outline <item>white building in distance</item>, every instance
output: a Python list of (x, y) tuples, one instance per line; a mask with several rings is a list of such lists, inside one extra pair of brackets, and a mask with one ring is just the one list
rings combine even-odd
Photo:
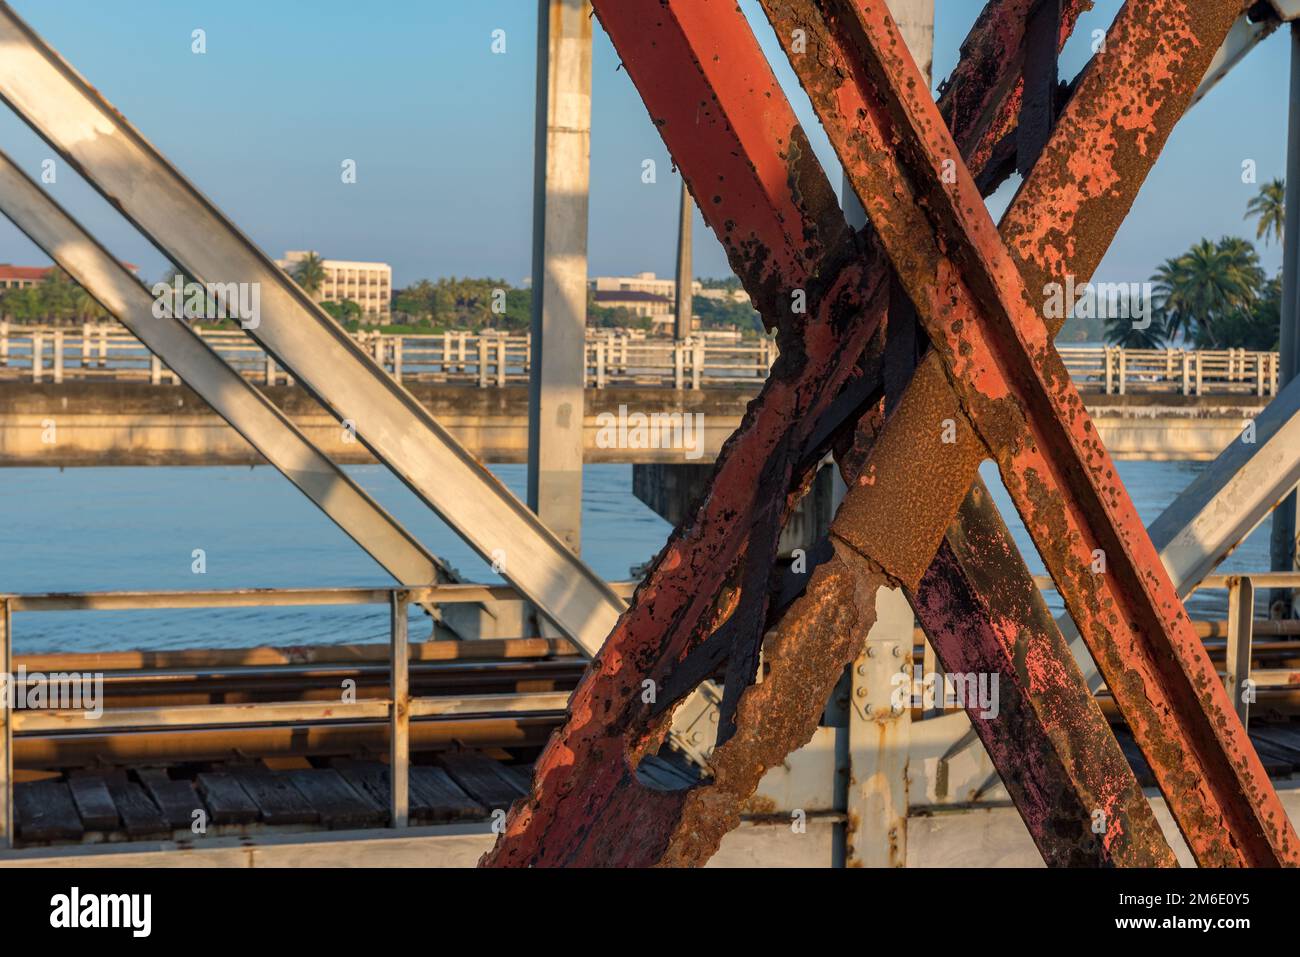
[[(392, 286), (392, 269), (387, 263), (348, 261), (325, 259), (321, 261), (326, 276), (314, 298), (318, 302), (332, 301), (339, 303), (349, 300), (356, 302), (361, 308), (364, 322), (385, 323), (391, 316)], [(304, 250), (289, 250), (277, 264), (291, 274), (298, 263), (311, 253)]]

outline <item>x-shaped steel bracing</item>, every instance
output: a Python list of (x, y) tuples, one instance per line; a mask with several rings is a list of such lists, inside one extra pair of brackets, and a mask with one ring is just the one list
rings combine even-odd
[[(1030, 0), (993, 0), (974, 30), (943, 106), (950, 133), (880, 0), (762, 0), (875, 228), (856, 234), (846, 226), (832, 192), (740, 11), (722, 0), (595, 0), (594, 5), (707, 218), (760, 311), (779, 331), (782, 358), (721, 456), (699, 513), (675, 532), (573, 698), (568, 720), (539, 760), (532, 798), (514, 809), (489, 863), (700, 863), (711, 854), (762, 774), (810, 736), (832, 687), (872, 622), (878, 587), (905, 587), (944, 664), (997, 669), (1012, 689), (998, 725), (972, 718), (1045, 859), (1053, 863), (1170, 864), (1173, 860), (1144, 800), (996, 514), (975, 482), (979, 460), (991, 456), (1201, 865), (1296, 864), (1297, 839), (1059, 359), (1035, 302), (1047, 283), (1090, 276), (1243, 3), (1185, 0), (1125, 4), (997, 232), (974, 179), (1005, 161), (1009, 119), (1017, 114), (1021, 41)], [(640, 700), (645, 677), (679, 697), (725, 660), (727, 693), (712, 782), (680, 793), (639, 785), (634, 765), (663, 738), (668, 708)], [(832, 526), (832, 552), (788, 609), (769, 603), (776, 535), (819, 456), (836, 446), (851, 489)], [(879, 400), (890, 283), (903, 287), (933, 345), (886, 421)], [(760, 639), (769, 625), (768, 672), (754, 685)], [(1069, 33), (1080, 4), (1065, 3), (1060, 40)], [(1089, 836), (1097, 808), (1108, 823), (1104, 835)], [(956, 426), (957, 442), (941, 442), (945, 421)]]

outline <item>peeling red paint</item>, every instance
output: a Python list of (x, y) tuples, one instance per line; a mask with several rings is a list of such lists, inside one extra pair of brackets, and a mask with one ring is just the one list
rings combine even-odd
[[(800, 475), (798, 417), (815, 422), (866, 347), (888, 296), (879, 249), (846, 238), (834, 199), (738, 10), (714, 0), (595, 0), (596, 8), (698, 199), (722, 164), (733, 178), (719, 210), (701, 204), (755, 302), (782, 336), (782, 361), (723, 454), (702, 511), (674, 535), (571, 703), (569, 719), (542, 756), (530, 801), (517, 805), (488, 863), (541, 864), (700, 863), (711, 853), (762, 773), (810, 735), (829, 688), (874, 617), (874, 586), (920, 582), (979, 463), (964, 450), (938, 470), (946, 488), (906, 543), (895, 527), (879, 557), (846, 532), (859, 554), (839, 547), (773, 640), (770, 675), (738, 698), (736, 736), (717, 751), (715, 784), (672, 795), (640, 788), (630, 769), (664, 734), (665, 721), (648, 721), (632, 700), (643, 676), (661, 676), (689, 654), (718, 622), (717, 598), (745, 561), (761, 571)], [(950, 396), (960, 432), (993, 448), (1005, 467), (1032, 464), (1042, 486), (1016, 489), (1039, 535), (1065, 532), (1054, 570), (1062, 575), (1098, 519), (1119, 538), (1124, 556), (1140, 552), (1145, 533), (1125, 511), (1127, 502), (1037, 320), (1026, 320), (1034, 262), (1028, 253), (1007, 254), (963, 168), (957, 204), (942, 187), (914, 197), (908, 175), (868, 193), (867, 207), (902, 277), (935, 276), (932, 286), (912, 285), (913, 298), (943, 351), (952, 383), (933, 353), (916, 375)], [(1191, 49), (1165, 76), (1154, 132), (1119, 131), (1097, 155), (1132, 176), (1098, 196), (1078, 189), (1056, 135), (1040, 163), (1044, 205), (1070, 226), (1056, 241), (1066, 257), (1050, 258), (1043, 241), (1026, 244), (1049, 267), (1094, 267), (1154, 156), (1185, 103), (1201, 49)], [(956, 150), (916, 77), (903, 92), (888, 88), (911, 65), (879, 2), (869, 3), (880, 60), (862, 114), (878, 137), (867, 144), (888, 164), (902, 155), (916, 168)], [(1169, 863), (1133, 798), (1129, 776), (1114, 767), (1092, 796), (1112, 818), (1098, 849), (1086, 847), (1087, 838), (1039, 842), (1056, 860)], [(1294, 855), (1294, 839), (1265, 807), (1264, 835), (1247, 832), (1230, 780), (1216, 792), (1246, 843), (1234, 861), (1189, 808), (1202, 794), (1185, 801), (1179, 819), (1203, 862), (1229, 863)], [(1071, 600), (1096, 606), (1104, 630), (1128, 626), (1115, 611), (1125, 601), (1150, 602), (1162, 626), (1176, 630), (1187, 623), (1161, 572), (1147, 570), (1101, 604), (1080, 585)], [(1052, 763), (1113, 761), (1114, 752), (1090, 750), (1080, 724), (1041, 718), (1043, 753), (1031, 757), (1030, 784), (1068, 781), (1061, 773), (1034, 772)], [(1052, 673), (1053, 654), (1040, 650), (1031, 677), (1021, 615), (991, 616), (990, 638), (1014, 650), (1035, 708), (1051, 705), (1039, 680), (1061, 689), (1071, 680)], [(1049, 442), (1053, 456), (1074, 455), (1112, 484), (1092, 488), (1101, 509), (1071, 515), (1060, 498), (1081, 492), (1026, 435)], [(1212, 51), (1224, 11), (1209, 4), (1153, 3), (1175, 37), (1193, 33)], [(916, 475), (900, 476), (889, 458), (851, 493), (895, 506), (868, 514), (877, 526), (908, 518), (897, 497)], [(1093, 69), (1100, 91), (1076, 96), (1075, 117), (1124, 108), (1109, 88), (1131, 80)], [(1115, 55), (1140, 59), (1158, 25), (1129, 3), (1119, 19), (1135, 49)], [(1253, 785), (1252, 750), (1226, 774), (1248, 783), (1245, 801), (1266, 807), (1272, 787)], [(804, 281), (818, 294), (807, 318), (790, 315), (781, 293)], [(1023, 789), (1021, 813), (1045, 823), (1053, 820), (1052, 797)], [(859, 15), (848, 3), (767, 3), (769, 8), (831, 11), (847, 21)], [(856, 117), (843, 82), (822, 105), (833, 116)], [(982, 328), (990, 304), (1003, 319), (990, 335)], [(1035, 210), (1022, 193), (1013, 209), (1033, 223)], [(1196, 675), (1197, 693), (1213, 705), (1213, 685)], [(917, 227), (935, 248), (898, 239)], [(746, 583), (741, 605), (767, 599)], [(1041, 393), (1025, 395), (1021, 379), (1036, 380)], [(912, 441), (934, 423), (912, 422)], [(859, 320), (865, 303), (873, 303), (872, 323)], [(1083, 786), (1069, 783), (1082, 807)], [(1082, 4), (1066, 4), (1071, 19)]]
[[(1161, 785), (1171, 809), (1199, 862), (1206, 865), (1300, 863), (1300, 845), (1195, 632), (1050, 340), (1017, 266), (993, 227), (971, 175), (961, 166), (950, 183), (939, 172), (957, 150), (919, 79), (882, 1), (763, 0), (774, 22), (805, 28), (817, 50), (816, 66), (793, 62), (859, 197), (870, 197), (874, 225), (925, 326), (968, 420), (997, 461), (1012, 498)], [(1214, 52), (1234, 17), (1222, 3), (1193, 16), (1188, 4), (1151, 3), (1122, 23), (1150, 29), (1129, 31), (1133, 57), (1180, 37), (1189, 64)], [(1147, 142), (1126, 143), (1122, 129), (1093, 162), (1148, 156)], [(1188, 94), (1205, 69), (1185, 65), (1176, 77)], [(1147, 89), (1168, 87), (1169, 76), (1160, 63), (1146, 79)], [(1077, 112), (1126, 106), (1113, 98), (1077, 108)], [(1177, 119), (1165, 98), (1149, 115)], [(1105, 575), (1089, 568), (1099, 549), (1107, 558)]]

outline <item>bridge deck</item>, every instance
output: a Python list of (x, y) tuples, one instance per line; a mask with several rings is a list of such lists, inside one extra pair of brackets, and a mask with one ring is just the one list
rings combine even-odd
[[(228, 836), (388, 828), (389, 773), (387, 764), (369, 758), (315, 757), (293, 761), (291, 768), (250, 761), (234, 763), (206, 762), (166, 768), (150, 767), (71, 769), (15, 785), (17, 848), (65, 845), (168, 840), (187, 842)], [(420, 757), (425, 763), (411, 764), (410, 817), (412, 825), (486, 822), (527, 791), (531, 769), (527, 759), (503, 749), (479, 750), (465, 749)], [(1252, 727), (1249, 734), (1271, 778), (1291, 778), (1300, 767), (1300, 720)], [(695, 780), (686, 768), (653, 756), (642, 763), (641, 772), (648, 784), (668, 789), (687, 787)], [(1152, 775), (1128, 732), (1121, 727), (1116, 733), (1143, 787), (1154, 787)], [(203, 830), (194, 830), (202, 812)]]

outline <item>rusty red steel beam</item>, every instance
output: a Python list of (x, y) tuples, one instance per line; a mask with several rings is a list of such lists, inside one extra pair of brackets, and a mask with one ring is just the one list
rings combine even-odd
[[(1087, 686), (983, 483), (976, 480), (918, 588), (907, 593), (945, 673), (997, 673), (1001, 709), (993, 722), (977, 707), (967, 707), (968, 715), (1048, 866), (1175, 867), (1177, 862), (1105, 718)], [(1083, 3), (1054, 1), (1049, 11), (1037, 0), (989, 3), (963, 46), (963, 52), (980, 49), (1013, 66), (1000, 84), (970, 84), (974, 58), (964, 59), (942, 91), (952, 96), (940, 110), (983, 192), (1014, 167), (1008, 161), (995, 171), (994, 147), (1009, 140), (1023, 170), (1031, 169), (1056, 120), (1051, 89), (1038, 89), (1033, 133), (1024, 129), (1025, 76), (1047, 72), (1047, 65), (1030, 63), (1056, 54), (1072, 31)], [(860, 454), (839, 457), (848, 485), (856, 479), (862, 464)], [(1050, 53), (1041, 49), (1044, 27), (1055, 29)], [(870, 448), (874, 434), (859, 434), (859, 443)], [(1044, 12), (1059, 18), (1048, 25)], [(986, 95), (968, 97), (973, 87)]]
[[(993, 755), (1045, 859), (1052, 863), (1171, 867), (1175, 861), (1096, 703), (1065, 711), (1070, 702), (1091, 700), (1068, 653), (1054, 672), (1024, 671), (1024, 653), (1012, 655), (1018, 667), (1007, 661), (1009, 648), (1064, 646), (1053, 621), (1028, 615), (1028, 608), (1005, 608), (1000, 616), (978, 603), (956, 606), (951, 592), (916, 607), (942, 650), (958, 664), (971, 642), (987, 667), (1003, 661), (1008, 715), (1029, 716), (1024, 704), (1037, 711), (1036, 718), (1019, 723), (1015, 734), (1001, 736)], [(739, 822), (739, 809), (765, 771), (813, 734), (822, 704), (843, 667), (859, 650), (855, 639), (872, 627), (876, 588), (888, 582), (871, 564), (840, 548), (825, 566), (817, 569), (804, 600), (777, 625), (767, 650), (770, 666), (762, 684), (748, 690), (742, 703), (742, 733), (714, 753), (715, 783), (699, 789), (695, 814), (686, 808), (660, 864), (697, 864), (709, 859), (724, 833)], [(978, 518), (982, 546), (1000, 545), (1007, 564), (996, 571), (1003, 593), (1016, 586), (1025, 594), (1036, 594), (1005, 526), (992, 509), (967, 515), (966, 525)], [(963, 547), (961, 521), (953, 524), (953, 551), (964, 559), (943, 582), (951, 589), (979, 590), (955, 572), (971, 577), (971, 549)], [(911, 483), (915, 496), (897, 511), (926, 510), (926, 491)], [(930, 473), (924, 455), (902, 467), (911, 476)], [(1103, 811), (1106, 828), (1099, 840), (1092, 832), (1097, 809)], [(899, 452), (917, 449), (915, 439), (902, 436)], [(852, 456), (844, 456), (847, 480), (856, 474)], [(932, 408), (925, 413), (935, 423), (945, 417)], [(1090, 813), (1074, 817), (1072, 812), (1086, 806)]]
[[(1189, 845), (1203, 866), (1300, 864), (1300, 844), (1115, 470), (1057, 353), (1012, 257), (1008, 253), (957, 150), (882, 0), (768, 0), (806, 29), (817, 29), (817, 57), (793, 63), (868, 214), (977, 433), (997, 461), (1005, 484), (1153, 771)], [(888, 558), (850, 528), (844, 540), (876, 561)], [(1192, 32), (1166, 37), (1172, 46), (1199, 41)], [(1148, 3), (1153, 19), (1179, 3)], [(852, 516), (860, 505), (850, 494), (840, 513)], [(1240, 13), (1219, 3), (1219, 13)]]
[[(777, 628), (767, 656), (772, 666), (760, 687), (749, 690), (747, 704), (763, 701), (783, 711), (783, 722), (775, 729), (764, 721), (749, 730), (744, 739), (730, 742), (714, 754), (714, 764), (720, 772), (720, 782), (712, 791), (710, 828), (689, 822), (673, 840), (673, 856), (667, 860), (676, 864), (705, 862), (723, 833), (738, 821), (738, 809), (757, 784), (763, 770), (780, 762), (789, 749), (805, 740), (814, 732), (822, 694), (827, 693), (841, 666), (857, 654), (853, 641), (844, 641), (845, 626), (861, 636), (874, 620), (874, 589), (853, 587), (853, 565), (837, 558), (815, 572), (806, 595)], [(1017, 788), (1036, 789), (1037, 808), (1047, 811), (1058, 803), (1069, 805), (1074, 792), (1088, 796), (1083, 803), (1105, 812), (1106, 831), (1096, 846), (1092, 862), (1125, 865), (1171, 865), (1171, 855), (1132, 781), (1127, 766), (1091, 767), (1100, 755), (1092, 754), (1090, 762), (1065, 762), (1065, 769), (1079, 778), (1061, 798), (1044, 798), (1047, 776), (1037, 779), (1003, 773), (1048, 862), (1077, 861), (1086, 861), (1093, 817), (1081, 820), (1058, 816), (1050, 820), (1037, 820), (1024, 795), (1017, 796)], [(1036, 675), (1031, 699), (1044, 715), (1043, 731), (1036, 740), (1055, 741), (1064, 759), (1088, 752), (1087, 741), (1100, 740), (1115, 744), (1108, 728), (1084, 722), (1057, 706), (1080, 688), (1068, 680), (1069, 672), (1079, 675), (1068, 658), (1057, 685), (1045, 683), (1042, 673)], [(1206, 64), (1189, 63), (1186, 72), (1193, 82), (1181, 89), (1132, 83), (1128, 103), (1112, 103), (1121, 116), (1148, 116), (1149, 112), (1180, 114)], [(917, 475), (935, 476), (934, 463), (895, 455), (886, 457), (906, 479), (893, 485), (898, 494), (915, 493), (912, 499), (893, 499), (907, 504), (893, 512), (889, 520), (893, 541), (908, 541), (907, 516), (930, 512), (932, 504), (926, 490), (919, 490), (914, 480)], [(1067, 177), (1054, 177), (1066, 194), (1093, 201), (1084, 212), (1128, 205), (1155, 157), (1148, 143), (1125, 142), (1114, 154), (1116, 162), (1131, 161), (1131, 176), (1122, 186), (1132, 191), (1096, 202), (1084, 185), (1069, 182)], [(904, 402), (912, 405), (899, 411), (902, 419), (938, 423), (956, 409), (956, 402), (941, 373), (935, 390), (911, 390)], [(1082, 216), (1082, 237), (1069, 247), (1080, 269), (1092, 270), (1087, 256), (1104, 249), (1109, 240), (1109, 217)], [(998, 517), (969, 515), (965, 520), (966, 530), (979, 536), (985, 547), (1001, 541), (1004, 554), (1014, 554), (1014, 545)], [(1068, 152), (1077, 142), (1092, 143), (1087, 127), (1106, 120), (1105, 113), (1077, 105), (1058, 143), (1066, 143)], [(1021, 632), (1012, 639), (1005, 631), (1010, 615), (997, 620), (1007, 645), (1033, 649), (1045, 641), (1060, 640), (1060, 634), (1050, 624), (1041, 636), (1034, 633), (1033, 622), (1014, 622)], [(949, 628), (930, 614), (934, 604), (913, 600), (941, 650), (951, 640), (959, 652), (965, 632)], [(1127, 66), (1117, 54), (1105, 58), (1095, 75), (1124, 91), (1119, 70)], [(820, 681), (813, 694), (805, 694), (810, 675), (801, 665), (809, 654), (820, 655), (820, 661), (829, 662), (818, 675)], [(968, 549), (963, 557), (963, 576), (976, 577), (988, 566), (975, 561), (980, 555)], [(1141, 12), (1130, 6), (1119, 17), (1117, 35), (1125, 35)], [(1035, 214), (1022, 202), (1012, 208), (1007, 221), (1011, 228)], [(1058, 195), (1047, 195), (1055, 216), (1071, 206)], [(1048, 754), (1029, 737), (1023, 737), (1024, 753)], [(795, 697), (802, 707), (802, 723), (790, 724), (790, 717), (801, 709), (786, 705)], [(943, 583), (951, 589), (963, 584), (954, 569)], [(953, 406), (927, 406), (923, 392)], [(996, 571), (1007, 586), (1013, 579), (1009, 566)], [(900, 449), (915, 449), (915, 438), (902, 435)], [(1108, 806), (1096, 794), (1120, 795), (1118, 803)], [(855, 597), (867, 604), (859, 609), (846, 609), (845, 602)], [(976, 453), (966, 464), (970, 475), (974, 475), (980, 456)], [(943, 448), (967, 452), (973, 448), (970, 442)], [(956, 507), (963, 489), (957, 488), (950, 497), (950, 507)], [(962, 523), (955, 523), (949, 533), (949, 540), (962, 531)], [(972, 629), (976, 637), (983, 638), (989, 631), (983, 627)], [(997, 647), (986, 650), (990, 661), (997, 661)], [(1210, 54), (1218, 45), (1218, 39), (1207, 39)], [(806, 623), (819, 621), (827, 627), (810, 629)], [(923, 597), (931, 581), (922, 581), (920, 588)], [(1057, 164), (1071, 159), (1057, 151)], [(1053, 837), (1052, 845), (1044, 846), (1042, 835)], [(931, 524), (941, 532), (945, 518)], [(926, 563), (927, 549), (921, 549), (919, 559)], [(948, 514), (950, 508), (940, 507), (936, 514)], [(1112, 183), (1103, 181), (1107, 191), (1116, 189)], [(1030, 775), (1036, 770), (1033, 762), (1026, 769)], [(1126, 818), (1125, 804), (1135, 812)], [(759, 706), (753, 714), (767, 716)], [(1105, 87), (1091, 95), (1105, 94)], [(868, 565), (865, 576), (874, 573)]]
[[(826, 694), (829, 694), (829, 690), (830, 684), (833, 684), (834, 676), (837, 672), (832, 668), (828, 673), (832, 675), (830, 683), (823, 683), (822, 690), (814, 691), (810, 696), (806, 693), (811, 686), (806, 682), (801, 683), (799, 690), (804, 693), (804, 696), (809, 704), (804, 710), (810, 711), (819, 711)], [(1168, 863), (1167, 859), (1157, 854), (1144, 859), (1134, 859), (1134, 862), (1149, 863)], [(1103, 848), (1099, 853), (1099, 858), (1104, 859), (1107, 854), (1111, 855), (1109, 859), (1116, 860), (1122, 860), (1122, 854), (1117, 854), (1113, 851), (1107, 851)], [(1119, 754), (1117, 747), (1114, 747), (1114, 754), (1109, 756), (1111, 765), (1117, 761), (1122, 764), (1122, 758)], [(1149, 810), (1143, 801), (1138, 807), (1136, 815), (1140, 816), (1141, 812), (1146, 812), (1149, 818)], [(1156, 842), (1163, 846), (1163, 842), (1159, 837), (1158, 828), (1157, 830), (1151, 822), (1150, 830), (1154, 832), (1156, 836)], [(1121, 807), (1120, 812), (1112, 816), (1117, 821), (1123, 821), (1125, 818), (1125, 812)], [(1102, 740), (1109, 741), (1113, 747), (1114, 745), (1113, 739), (1103, 736)], [(1078, 860), (1072, 859), (1067, 856), (1061, 856), (1060, 860)], [(812, 729), (808, 728), (807, 732), (803, 736), (805, 739), (810, 734)], [(1136, 785), (1131, 783), (1129, 785), (1130, 789), (1136, 791)], [(1130, 830), (1139, 831), (1142, 829), (1135, 826)], [(1164, 855), (1169, 856), (1167, 848), (1164, 848)], [(997, 0), (990, 6), (995, 6), (999, 5)], [(673, 144), (670, 136), (669, 140), (670, 148)], [(785, 750), (789, 750), (793, 745), (788, 745)], [(1130, 783), (1131, 781), (1131, 772), (1128, 776)], [(1096, 791), (1106, 790), (1104, 788), (1096, 789)], [(1101, 762), (1101, 766), (1105, 767), (1105, 762)], [(1026, 573), (1024, 581), (1028, 581)], [(850, 658), (852, 654), (851, 648), (849, 654)], [(1127, 772), (1126, 764), (1123, 769)], [(679, 862), (690, 862), (683, 860)], [(820, 701), (817, 695), (821, 696)], [(1023, 574), (1023, 565), (1021, 569)], [(1104, 730), (1104, 723), (1102, 727)]]
[[(979, 482), (967, 497), (924, 578), (907, 593), (946, 672), (998, 672), (1001, 710), (995, 722), (967, 709), (1045, 862), (1058, 866), (1173, 867), (1177, 863), (1132, 772), (1051, 615), (1047, 612), (1008, 530)], [(762, 681), (740, 699), (740, 731), (711, 755), (714, 783), (699, 786), (693, 805), (684, 807), (659, 864), (700, 865), (712, 856), (725, 833), (738, 824), (742, 807), (765, 771), (813, 736), (823, 704), (843, 668), (861, 652), (861, 638), (874, 624), (877, 589), (899, 583), (833, 535), (833, 557), (815, 569), (805, 592), (773, 627), (766, 646), (769, 668)], [(934, 464), (923, 444), (894, 430), (877, 444), (865, 417), (854, 449), (836, 453), (849, 483), (862, 473), (861, 452), (889, 457), (910, 475), (929, 474)], [(934, 400), (952, 400), (951, 391), (938, 395), (908, 389), (897, 414), (920, 415), (938, 423), (953, 413)], [(966, 430), (954, 446), (977, 468), (984, 450)], [(904, 508), (926, 508), (924, 487), (911, 480), (898, 489), (908, 497)], [(1100, 809), (1104, 828), (1100, 837), (1092, 832)], [(596, 819), (591, 826), (597, 834), (605, 823)]]
[[(555, 735), (538, 761), (530, 803), (514, 809), (491, 861), (542, 863), (627, 862), (636, 849), (619, 847), (618, 841), (582, 843), (588, 808), (598, 806), (612, 817), (637, 821), (676, 798), (651, 793), (637, 785), (633, 770), (639, 754), (659, 746), (668, 717), (648, 718), (641, 693), (644, 677), (663, 684), (666, 676), (724, 617), (718, 606), (752, 620), (752, 631), (761, 632), (779, 530), (803, 478), (799, 469), (815, 458), (812, 441), (830, 442), (819, 426), (837, 395), (871, 362), (871, 344), (887, 309), (888, 271), (877, 247), (848, 228), (833, 191), (751, 33), (744, 57), (733, 57), (734, 43), (716, 27), (736, 11), (723, 3), (639, 3), (597, 4), (597, 12), (618, 20), (621, 54), (657, 126), (674, 134), (674, 155), (706, 219), (727, 248), (729, 259), (765, 318), (777, 327), (782, 351), (764, 388), (719, 456), (709, 494), (695, 515), (673, 533), (573, 697), (563, 735)], [(656, 56), (674, 61), (679, 68), (649, 79), (642, 66)], [(743, 583), (740, 607), (733, 612), (728, 601), (738, 573)], [(544, 834), (535, 847), (523, 848), (517, 838), (523, 833)], [(625, 842), (636, 840), (636, 826), (619, 836)]]
[(977, 703), (966, 705), (971, 724), (989, 754), (1047, 866), (1177, 867), (1177, 861), (1134, 774), (1041, 594), (1025, 570), (1017, 547), (982, 482), (975, 484), (917, 588), (907, 593), (945, 674), (999, 674), (998, 714), (990, 719)]
[[(991, 717), (976, 703), (967, 703), (966, 711), (1046, 864), (1053, 866), (1175, 867), (1178, 863), (1128, 762), (986, 488), (977, 478), (919, 585), (906, 593), (946, 674), (998, 674), (998, 713)], [(873, 451), (908, 457), (918, 473), (926, 468), (927, 448), (914, 441), (894, 451), (877, 447), (878, 423), (864, 419), (852, 448), (836, 451), (847, 485), (857, 481)], [(808, 617), (806, 608), (794, 608), (774, 630), (778, 639), (785, 639), (786, 622)], [(982, 449), (968, 433), (957, 437), (975, 465)], [(811, 601), (818, 600), (826, 585), (820, 578), (807, 589)], [(908, 404), (931, 397), (910, 390), (902, 399)], [(766, 679), (780, 695), (783, 678), (774, 674)], [(797, 630), (816, 642), (818, 634), (805, 628)], [(943, 409), (931, 409), (926, 415), (944, 418)], [(888, 441), (906, 438), (894, 431)]]
[[(1039, 168), (1009, 210), (1002, 226), (1004, 234), (1027, 236), (1038, 217), (1059, 224), (1066, 214), (1074, 218), (1075, 231), (1066, 245), (1024, 243), (1021, 271), (1041, 279), (1051, 275), (1034, 254), (1062, 255), (1061, 268), (1090, 275), (1175, 121), (1185, 107), (1214, 50), (1219, 47), (1227, 22), (1210, 20), (1198, 46), (1187, 53), (1179, 81), (1137, 70), (1160, 26), (1146, 19), (1144, 10), (1130, 6), (1122, 10), (1111, 35), (1124, 37), (1125, 45), (1103, 53), (1077, 101), (1072, 100), (1050, 161)], [(915, 433), (956, 413), (955, 399), (934, 356), (929, 356), (896, 418), (905, 425), (877, 453), (871, 467), (871, 486), (861, 491), (887, 493), (905, 486), (916, 473), (924, 471), (936, 496), (919, 496), (891, 517), (890, 542), (933, 541), (942, 534), (944, 517), (961, 496), (966, 476), (976, 476), (979, 456), (969, 444), (946, 445), (915, 460), (905, 453), (916, 450)], [(971, 513), (948, 529), (945, 544), (959, 544), (962, 537), (978, 537), (982, 549), (965, 551), (960, 575), (955, 567), (945, 569), (943, 584), (950, 589), (963, 586), (959, 579), (1008, 575), (995, 556), (1012, 553), (1014, 545), (998, 515)], [(1114, 114), (1150, 131), (1146, 138), (1123, 137), (1117, 148), (1106, 153), (1127, 176), (1095, 175), (1083, 181), (1060, 175), (1061, 165), (1090, 150), (1103, 150), (1112, 120), (1090, 103), (1111, 103)], [(962, 608), (947, 608), (925, 593), (934, 584), (928, 574), (912, 599), (944, 662), (946, 640), (960, 642)], [(1128, 841), (1112, 829), (1117, 816), (1110, 813), (1104, 843), (1119, 841), (1118, 851), (1098, 847), (1113, 864), (1141, 863), (1143, 838), (1135, 833)], [(1026, 814), (1026, 822), (1048, 861), (1072, 852), (1068, 826), (1055, 833), (1055, 850), (1044, 848), (1033, 820)], [(808, 586), (805, 603), (813, 608), (824, 593), (837, 587), (831, 575), (823, 583), (819, 569)], [(1045, 728), (1055, 736), (1070, 725), (1065, 712), (1046, 706)], [(1039, 686), (1033, 689), (1038, 700), (1062, 695), (1064, 689)], [(1180, 29), (1195, 11), (1183, 10), (1169, 26)], [(776, 692), (782, 681), (775, 668), (764, 682)], [(1050, 215), (1023, 201), (1026, 193), (1050, 208)], [(1157, 839), (1149, 843), (1156, 858), (1169, 863)], [(1029, 782), (1004, 775), (1011, 792)], [(757, 782), (756, 772), (748, 791), (739, 787), (735, 796), (737, 806)], [(982, 489), (978, 482), (962, 511)], [(1018, 796), (1015, 802), (1025, 815), (1026, 802)], [(1079, 750), (1067, 740), (1063, 754)], [(1086, 794), (1087, 775), (1076, 790)], [(1048, 320), (1054, 334), (1061, 320)], [(787, 617), (797, 617), (802, 609), (794, 607)], [(853, 483), (858, 464), (845, 480)], [(915, 553), (919, 558), (929, 550), (923, 547)], [(846, 524), (841, 516), (831, 528)], [(1091, 735), (1073, 737), (1086, 743)], [(982, 636), (983, 626), (972, 630)]]
[[(957, 66), (939, 89), (939, 109), (971, 171), (983, 171), (989, 165), (998, 144), (1015, 131), (1023, 97), (1023, 66), (1025, 55), (1025, 30), (1029, 15), (1037, 0), (991, 0), (982, 11), (961, 46), (961, 57)], [(1080, 14), (1092, 7), (1092, 0), (1064, 0), (1061, 15), (1058, 49), (1062, 48), (1073, 31)]]

